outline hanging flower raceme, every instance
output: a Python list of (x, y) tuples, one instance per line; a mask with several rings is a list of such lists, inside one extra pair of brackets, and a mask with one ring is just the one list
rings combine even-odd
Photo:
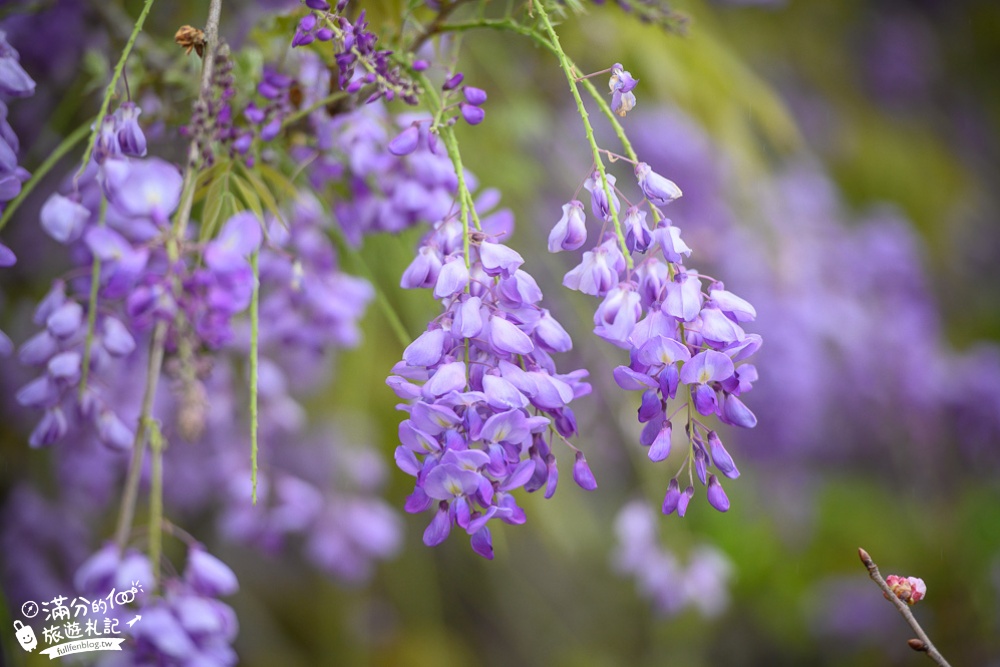
[[(746, 333), (741, 326), (757, 317), (752, 305), (726, 289), (722, 283), (683, 266), (692, 250), (683, 242), (680, 232), (659, 209), (682, 195), (676, 184), (653, 171), (646, 163), (635, 164), (636, 183), (644, 198), (640, 205), (630, 206), (623, 217), (621, 235), (608, 231), (563, 280), (565, 286), (603, 299), (594, 316), (595, 334), (629, 352), (629, 364), (616, 367), (613, 378), (622, 389), (643, 392), (637, 418), (644, 425), (639, 439), (653, 462), (667, 460), (672, 450), (675, 422), (681, 421), (689, 449), (683, 465), (670, 481), (661, 511), (683, 516), (694, 493), (694, 476), (706, 487), (708, 502), (719, 511), (728, 511), (730, 504), (718, 476), (734, 479), (740, 474), (716, 430), (705, 421), (708, 416), (735, 427), (752, 428), (757, 419), (740, 399), (758, 377), (755, 366), (744, 362), (762, 345), (759, 335)], [(549, 251), (579, 248), (586, 236), (583, 206), (575, 200), (563, 206), (564, 213), (549, 237)], [(612, 219), (611, 209), (620, 209), (613, 175), (606, 178), (612, 197), (610, 204), (599, 173), (595, 172), (583, 185), (592, 195), (592, 213), (606, 224)], [(612, 80), (625, 92), (635, 81), (617, 65)], [(639, 255), (635, 270), (627, 270), (626, 253)], [(688, 482), (682, 492), (678, 479), (686, 467)], [(651, 229), (642, 205), (646, 204), (655, 224)]]
[(561, 375), (550, 354), (571, 350), (571, 337), (540, 303), (542, 294), (532, 276), (520, 268), (524, 261), (518, 253), (500, 242), (510, 231), (490, 226), (496, 219), (484, 218), (482, 233), (474, 233), (467, 263), (463, 247), (463, 227), (455, 216), (438, 222), (422, 243), (417, 256), (403, 274), (402, 287), (432, 289), (444, 310), (408, 348), (387, 382), (401, 398), (410, 402), (399, 407), (410, 416), (399, 425), (400, 445), (396, 451), (397, 466), (416, 478), (416, 487), (406, 503), (407, 512), (435, 511), (423, 539), (431, 547), (445, 540), (455, 525), (466, 532), (476, 553), (492, 559), (492, 542), (488, 522), (494, 518), (509, 524), (522, 524), (526, 518), (511, 492), (523, 487), (530, 492), (544, 488), (546, 498), (554, 494), (559, 476), (551, 446), (553, 438), (561, 439), (575, 452), (574, 479), (585, 489), (597, 488), (584, 456), (565, 440), (576, 433), (576, 421), (569, 402), (590, 392), (584, 369)]

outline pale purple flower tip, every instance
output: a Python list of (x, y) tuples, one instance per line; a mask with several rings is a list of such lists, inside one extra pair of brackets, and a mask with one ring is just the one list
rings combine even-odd
[(563, 214), (561, 218), (553, 228), (548, 238), (548, 250), (553, 253), (563, 250), (575, 250), (579, 248), (586, 242), (587, 233), (584, 209), (581, 201), (573, 200), (562, 206)]
[(678, 516), (682, 517), (685, 516), (688, 506), (694, 494), (694, 488), (689, 485), (679, 497), (677, 507)]
[(421, 72), (426, 70), (430, 67), (430, 63), (425, 60), (419, 59), (414, 61), (412, 65), (413, 70), (417, 72)]
[(135, 349), (136, 343), (134, 338), (123, 323), (117, 319), (112, 317), (107, 317), (103, 320), (102, 327), (102, 337), (101, 342), (105, 349), (113, 356), (119, 357), (128, 355)]
[(306, 6), (312, 9), (320, 11), (324, 11), (329, 10), (330, 6), (326, 0), (305, 0)]
[(232, 570), (223, 562), (209, 553), (201, 545), (196, 545), (189, 548), (187, 564), (185, 569), (184, 578), (196, 592), (206, 596), (216, 597), (235, 593), (239, 587), (237, 579)]
[(68, 429), (67, 421), (63, 412), (58, 406), (47, 410), (38, 424), (29, 437), (29, 446), (33, 448), (43, 447), (59, 441), (64, 437)]
[(40, 212), (40, 220), (43, 228), (52, 238), (61, 243), (69, 243), (79, 238), (83, 231), (84, 225), (90, 216), (89, 210), (80, 204), (60, 194), (56, 193), (47, 199)]
[(315, 32), (315, 38), (322, 42), (326, 42), (331, 40), (335, 35), (332, 29), (328, 28), (321, 28)]
[(730, 502), (716, 476), (711, 474), (708, 480), (707, 493), (707, 497), (710, 504), (716, 509), (721, 512), (726, 512), (730, 507)]
[(8, 267), (14, 265), (16, 262), (16, 257), (12, 250), (1, 242), (0, 243), (0, 267)]
[(575, 455), (575, 460), (573, 468), (573, 478), (576, 484), (585, 490), (591, 491), (597, 489), (597, 482), (582, 451), (577, 451)]
[(479, 246), (480, 257), (485, 273), (490, 276), (501, 276), (508, 279), (524, 262), (523, 257), (516, 251), (502, 244), (496, 243), (484, 243)]
[(453, 76), (446, 80), (442, 87), (443, 91), (448, 91), (454, 89), (460, 85), (464, 79), (464, 74), (460, 72), (453, 75)]
[(731, 479), (738, 478), (740, 474), (731, 457), (715, 431), (708, 432), (708, 441), (711, 457), (714, 465), (722, 474)]
[(648, 451), (648, 456), (651, 461), (656, 462), (666, 459), (669, 455), (671, 450), (672, 428), (670, 420), (665, 420)]
[(663, 514), (668, 515), (677, 510), (681, 497), (678, 483), (676, 478), (670, 480), (661, 509)]
[(423, 541), (426, 546), (435, 546), (441, 543), (447, 538), (450, 533), (451, 525), (447, 504), (442, 502), (430, 523), (425, 530), (423, 537)]
[(479, 88), (468, 86), (463, 87), (463, 93), (467, 102), (473, 105), (478, 106), (484, 103), (487, 99), (487, 93), (483, 90)]
[(474, 552), (488, 560), (494, 559), (494, 553), (492, 545), (491, 534), (488, 528), (484, 526), (471, 536), (471, 546)]
[(420, 137), (419, 128), (415, 125), (411, 125), (391, 140), (388, 146), (389, 152), (397, 156), (403, 156), (408, 155), (416, 150)]
[(634, 171), (640, 188), (649, 201), (656, 205), (666, 205), (682, 196), (681, 190), (675, 183), (653, 171), (647, 163), (641, 162), (636, 165)]
[(125, 450), (133, 447), (134, 434), (111, 410), (104, 410), (97, 418), (98, 437), (105, 444), (117, 450)]
[(460, 111), (463, 118), (469, 125), (478, 125), (485, 119), (485, 111), (479, 107), (468, 103), (460, 103)]
[(57, 403), (59, 397), (58, 390), (54, 382), (50, 379), (48, 375), (44, 375), (35, 379), (19, 389), (15, 396), (18, 403), (23, 406), (28, 407), (50, 407)]
[(53, 312), (46, 320), (46, 326), (49, 332), (54, 336), (58, 338), (65, 338), (76, 332), (80, 327), (83, 321), (83, 308), (79, 303), (73, 302), (67, 302), (62, 305)]
[(54, 378), (71, 381), (79, 376), (81, 368), (81, 353), (72, 350), (60, 353), (54, 356), (48, 362), (47, 369), (50, 376)]

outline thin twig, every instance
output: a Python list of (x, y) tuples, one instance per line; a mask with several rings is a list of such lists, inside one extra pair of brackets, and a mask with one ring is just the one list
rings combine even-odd
[(910, 639), (907, 644), (916, 651), (926, 652), (929, 658), (942, 667), (950, 667), (949, 663), (937, 650), (910, 610), (908, 605), (894, 593), (880, 573), (878, 567), (865, 549), (859, 548), (858, 552), (861, 560), (867, 569), (871, 578), (875, 581), (882, 590), (884, 594), (894, 605), (917, 635), (918, 639)]

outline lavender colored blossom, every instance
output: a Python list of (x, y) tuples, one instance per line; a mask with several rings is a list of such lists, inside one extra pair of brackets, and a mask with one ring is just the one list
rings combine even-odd
[[(407, 347), (387, 383), (407, 403), (399, 407), (410, 415), (399, 426), (400, 444), (394, 457), (400, 469), (416, 478), (416, 485), (405, 506), (407, 512), (434, 512), (422, 538), (429, 547), (442, 543), (456, 526), (468, 535), (474, 552), (488, 559), (493, 557), (491, 532), (487, 525), (493, 518), (509, 524), (521, 524), (526, 518), (511, 492), (522, 487), (531, 492), (545, 487), (546, 498), (556, 490), (557, 474), (550, 444), (554, 437), (565, 440), (577, 431), (569, 402), (590, 392), (585, 370), (559, 375), (547, 350), (568, 350), (572, 344), (564, 329), (538, 303), (543, 296), (533, 278), (522, 269), (523, 257), (493, 238), (486, 217), (482, 237), (476, 235), (466, 267), (460, 222), (452, 214), (436, 223), (423, 241), (416, 261), (404, 272), (403, 285), (409, 287), (432, 287), (445, 312)], [(576, 453), (573, 478), (583, 489), (596, 489), (596, 481), (581, 452)]]

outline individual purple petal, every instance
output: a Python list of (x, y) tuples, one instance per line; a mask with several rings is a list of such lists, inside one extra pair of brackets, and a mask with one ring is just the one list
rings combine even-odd
[(753, 412), (747, 408), (741, 400), (735, 396), (728, 394), (724, 397), (723, 408), (720, 418), (723, 422), (744, 428), (754, 428), (757, 423), (757, 419)]
[(488, 528), (483, 527), (471, 536), (471, 546), (474, 552), (488, 560), (492, 560), (494, 557), (491, 535)]
[(522, 256), (514, 250), (500, 243), (482, 243), (479, 247), (480, 258), (485, 272), (490, 276), (501, 276), (508, 279), (524, 262)]
[(1, 242), (0, 243), (0, 267), (6, 267), (13, 266), (16, 262), (16, 257), (12, 250)]
[(528, 354), (534, 351), (534, 345), (530, 338), (514, 324), (498, 316), (494, 316), (489, 320), (490, 332), (490, 345), (500, 351), (515, 354)]
[(18, 358), (21, 364), (28, 366), (35, 366), (45, 362), (55, 354), (59, 348), (59, 343), (47, 330), (43, 330), (22, 344), (18, 352)]
[(415, 258), (403, 273), (400, 286), (407, 289), (424, 288), (433, 287), (437, 280), (438, 274), (442, 266), (442, 261), (438, 251), (424, 245), (419, 250)]
[(10, 356), (14, 349), (14, 345), (10, 338), (0, 329), (0, 358), (4, 358)]
[(659, 206), (666, 205), (682, 196), (682, 192), (676, 184), (655, 172), (645, 162), (639, 162), (636, 166), (634, 171), (637, 178), (639, 187), (650, 202)]
[(728, 452), (715, 431), (708, 432), (708, 443), (712, 460), (714, 465), (722, 474), (731, 479), (738, 478), (740, 474)]
[(630, 92), (623, 93), (619, 90), (615, 90), (612, 96), (612, 111), (619, 116), (623, 117), (635, 107), (637, 101), (635, 95)]
[(643, 392), (640, 406), (638, 409), (638, 421), (645, 424), (658, 415), (660, 415), (664, 412), (663, 402), (658, 392), (652, 389), (648, 389)]
[(46, 320), (46, 326), (49, 332), (57, 338), (66, 338), (78, 331), (83, 323), (83, 307), (78, 303), (71, 301), (64, 304), (55, 310)]
[(90, 217), (90, 212), (86, 207), (57, 193), (52, 195), (47, 199), (40, 212), (40, 220), (43, 228), (52, 238), (61, 243), (67, 243), (77, 240), (83, 232), (84, 225)]
[(730, 502), (721, 485), (715, 475), (710, 475), (708, 480), (707, 493), (707, 497), (709, 502), (714, 508), (720, 512), (726, 512), (730, 507)]
[(449, 515), (449, 511), (446, 503), (442, 502), (430, 523), (423, 534), (423, 541), (425, 545), (430, 547), (435, 546), (441, 543), (448, 537), (451, 527), (451, 521)]
[(448, 91), (457, 88), (461, 84), (464, 79), (464, 74), (460, 72), (455, 74), (446, 80), (442, 87), (443, 91)]
[(573, 479), (582, 489), (590, 491), (597, 489), (597, 482), (582, 451), (575, 452), (575, 459), (573, 469)]
[(103, 443), (116, 450), (125, 450), (133, 447), (134, 434), (118, 417), (115, 413), (110, 410), (103, 410), (97, 418), (98, 437)]
[(185, 581), (190, 584), (195, 591), (203, 595), (214, 597), (233, 594), (239, 589), (238, 580), (232, 570), (223, 562), (209, 553), (200, 545), (193, 545), (188, 552), (188, 558), (184, 574)]
[(66, 380), (71, 382), (78, 378), (81, 370), (81, 353), (72, 350), (60, 353), (52, 357), (47, 366), (47, 369), (50, 376), (56, 379)]
[(403, 359), (409, 366), (429, 367), (438, 363), (443, 355), (443, 348), (446, 335), (445, 331), (441, 329), (433, 329), (423, 333), (406, 348), (403, 353)]
[(670, 365), (680, 362), (687, 362), (691, 357), (689, 349), (678, 341), (664, 336), (656, 335), (648, 339), (639, 349), (637, 357), (639, 362), (647, 366)]
[(439, 274), (433, 293), (435, 298), (442, 299), (455, 295), (465, 289), (470, 279), (468, 267), (466, 267), (464, 259), (460, 254), (452, 258), (444, 264)]
[(685, 516), (687, 508), (694, 494), (694, 488), (689, 485), (679, 497), (677, 507), (678, 516), (682, 517)]
[(726, 290), (722, 289), (711, 289), (709, 293), (709, 297), (720, 310), (731, 316), (738, 322), (753, 321), (756, 317), (756, 310), (749, 302)]
[(483, 322), (481, 310), (482, 302), (479, 297), (474, 296), (466, 298), (455, 312), (452, 324), (452, 334), (457, 337), (464, 338), (473, 338), (479, 335), (483, 328)]
[(330, 9), (329, 3), (324, 0), (305, 0), (306, 6), (312, 9), (320, 11), (326, 11)]
[(398, 467), (404, 472), (410, 475), (414, 476), (418, 475), (422, 467), (416, 457), (415, 453), (408, 447), (401, 445), (395, 449), (394, 455), (394, 459)]
[(479, 485), (480, 475), (473, 471), (465, 469), (453, 464), (442, 464), (433, 468), (424, 479), (423, 487), (426, 494), (431, 498), (441, 500), (447, 500), (475, 493)]
[(710, 386), (703, 384), (695, 384), (691, 390), (693, 399), (696, 410), (703, 415), (711, 415), (718, 411), (718, 403), (717, 392)]
[(676, 478), (673, 478), (668, 485), (668, 489), (665, 496), (661, 509), (663, 514), (668, 515), (677, 510), (681, 497), (678, 483)]
[(147, 148), (145, 136), (138, 122), (138, 117), (142, 111), (134, 102), (124, 102), (115, 114), (118, 128), (117, 137), (122, 154), (133, 157), (145, 157)]
[(528, 403), (527, 397), (511, 383), (503, 378), (493, 375), (485, 375), (482, 380), (483, 390), (490, 406), (500, 410), (506, 410), (526, 407)]
[(463, 102), (459, 106), (462, 117), (469, 125), (476, 125), (482, 123), (485, 118), (485, 110), (477, 106)]
[(135, 350), (136, 344), (135, 340), (124, 324), (117, 319), (112, 317), (105, 317), (102, 323), (102, 333), (101, 342), (104, 348), (113, 356), (119, 357), (126, 356)]
[(529, 434), (524, 413), (520, 410), (510, 410), (489, 416), (482, 428), (481, 437), (485, 442), (506, 442), (519, 443), (526, 439)]
[(664, 420), (663, 424), (654, 439), (648, 451), (648, 456), (651, 461), (656, 462), (666, 459), (669, 455), (671, 450), (672, 428), (670, 420)]
[(479, 88), (468, 86), (464, 86), (462, 91), (465, 98), (469, 104), (478, 106), (484, 103), (487, 99), (487, 93), (483, 90)]
[(460, 391), (464, 389), (467, 383), (466, 371), (464, 362), (457, 361), (440, 366), (428, 382), (423, 386), (422, 393), (425, 397), (439, 397), (454, 391)]
[(686, 322), (692, 322), (700, 313), (702, 306), (701, 283), (697, 277), (687, 273), (679, 273), (674, 280), (666, 284), (666, 296), (662, 308), (668, 314)]
[(416, 149), (419, 143), (420, 133), (418, 126), (412, 125), (399, 134), (389, 142), (388, 147), (389, 152), (397, 156), (404, 156), (413, 153)]
[(625, 217), (622, 221), (622, 225), (626, 231), (626, 245), (630, 251), (634, 251), (645, 252), (650, 245), (652, 240), (651, 232), (646, 223), (646, 212), (635, 206), (632, 206), (627, 209)]
[(684, 256), (690, 256), (692, 251), (681, 238), (681, 233), (680, 229), (669, 224), (669, 220), (665, 220), (660, 222), (652, 232), (652, 243), (659, 245), (663, 253), (664, 257), (668, 262), (677, 263), (682, 262)]
[(65, 436), (68, 429), (67, 421), (63, 412), (58, 406), (46, 410), (42, 418), (29, 437), (29, 446), (33, 448), (44, 447), (59, 441)]
[(711, 382), (725, 380), (734, 374), (734, 367), (731, 359), (723, 353), (712, 350), (704, 350), (685, 362), (680, 371), (680, 380), (686, 384), (704, 384)]
[(607, 194), (600, 176), (599, 172), (596, 171), (585, 181), (584, 186), (591, 194), (591, 199), (592, 211), (595, 217), (610, 222), (612, 218), (610, 213), (612, 205), (616, 212), (620, 210), (620, 202), (615, 192), (616, 177), (611, 174), (605, 174), (605, 178), (607, 182), (607, 188), (611, 195), (611, 206), (609, 206)]
[(46, 374), (30, 382), (18, 390), (16, 394), (16, 399), (19, 404), (25, 407), (50, 407), (56, 404), (58, 400), (58, 391), (56, 386)]
[(548, 238), (548, 250), (554, 253), (563, 250), (575, 250), (579, 248), (587, 241), (587, 231), (583, 204), (577, 200), (573, 200), (562, 206), (563, 214), (561, 218), (553, 228)]
[(534, 335), (541, 344), (543, 348), (550, 352), (566, 352), (572, 349), (572, 340), (570, 336), (558, 321), (553, 318), (547, 309), (543, 309), (534, 331)]
[(638, 372), (626, 366), (617, 366), (613, 373), (614, 378), (617, 384), (623, 389), (631, 391), (644, 390), (650, 388), (658, 388), (658, 383), (648, 375)]
[(702, 308), (700, 315), (702, 322), (700, 332), (705, 341), (724, 347), (741, 340), (746, 336), (742, 328), (717, 308), (711, 307)]

